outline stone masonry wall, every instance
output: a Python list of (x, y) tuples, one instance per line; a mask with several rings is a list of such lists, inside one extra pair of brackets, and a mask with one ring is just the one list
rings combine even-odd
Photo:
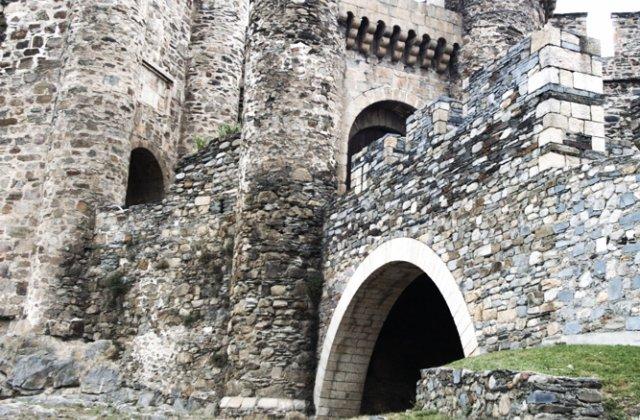
[(191, 63), (189, 67), (187, 100), (186, 104), (187, 108), (183, 130), (183, 151), (193, 151), (195, 138), (211, 139), (216, 137), (217, 127), (221, 124), (233, 124), (238, 122), (240, 118), (239, 114), (244, 63), (245, 37), (248, 21), (249, 0), (198, 0), (195, 6), (193, 32), (190, 45)]
[(587, 34), (587, 21), (588, 13), (567, 13), (565, 14), (554, 14), (550, 21), (551, 24), (565, 31), (573, 33), (577, 35), (586, 36)]
[(564, 418), (601, 418), (604, 414), (601, 391), (602, 384), (596, 379), (556, 377), (524, 372), (500, 371), (475, 372), (448, 368), (423, 369), (417, 388), (417, 408), (428, 411), (436, 411), (453, 417), (490, 418), (531, 418), (539, 416), (560, 416)]
[[(369, 183), (360, 193), (350, 192), (335, 203), (325, 230), (325, 287), (321, 309), (321, 325), (326, 326), (345, 286), (358, 264), (376, 247), (392, 238), (407, 237), (422, 241), (435, 251), (457, 280), (475, 324), (475, 329), (481, 348), (486, 351), (533, 346), (550, 337), (612, 331), (622, 335), (637, 332), (639, 284), (637, 266), (640, 256), (635, 240), (638, 230), (638, 161), (630, 160), (607, 161), (597, 150), (604, 151), (602, 96), (602, 85), (592, 73), (599, 71), (599, 58), (556, 47), (570, 39), (595, 53), (586, 40), (578, 42), (574, 35), (548, 29), (509, 50), (509, 54), (470, 81), (467, 87), (471, 100), (464, 105), (461, 120), (448, 101), (425, 108), (410, 118), (404, 156), (384, 165), (384, 156), (370, 158)], [(546, 62), (562, 67), (550, 75)], [(572, 85), (567, 79), (572, 68)], [(586, 66), (578, 71), (576, 63)]]
[[(418, 109), (440, 96), (450, 95), (449, 89), (451, 80), (448, 72), (437, 71), (427, 59), (424, 69), (421, 65), (407, 65), (403, 58), (391, 59), (389, 50), (381, 57), (370, 50), (366, 54), (354, 47), (348, 47), (345, 52), (346, 66), (341, 122), (341, 131), (337, 147), (338, 172), (341, 191), (345, 190), (349, 133), (356, 118), (366, 107), (380, 101), (390, 100), (402, 102)], [(359, 0), (345, 0), (340, 2), (340, 14), (345, 17), (351, 12), (354, 16), (354, 22), (361, 22), (362, 17), (368, 19), (370, 31), (377, 30), (379, 22), (384, 22), (385, 31), (392, 34), (396, 26), (399, 31), (399, 36), (407, 38), (410, 34), (415, 34), (414, 46), (416, 50), (423, 44), (424, 36), (429, 36), (431, 45), (437, 45), (438, 39), (445, 39), (449, 46), (462, 43), (462, 22), (461, 15), (435, 5), (407, 0), (396, 2), (374, 2)], [(357, 32), (358, 28), (351, 27), (351, 32)]]
[(338, 24), (338, 6), (336, 0), (320, 0), (312, 2), (285, 2), (278, 0), (254, 0), (249, 24), (241, 159), (233, 281), (231, 289), (232, 318), (230, 324), (229, 362), (232, 374), (226, 390), (228, 398), (222, 405), (225, 414), (232, 416), (248, 411), (254, 414), (263, 407), (257, 399), (244, 401), (241, 397), (260, 397), (272, 404), (283, 400), (293, 411), (304, 411), (310, 398), (315, 364), (315, 341), (324, 209), (335, 192), (335, 139), (338, 131), (340, 91), (344, 72), (343, 47)]
[(606, 61), (605, 66), (606, 118), (607, 136), (615, 140), (610, 143), (612, 154), (631, 154), (638, 153), (638, 145), (634, 143), (633, 125), (637, 118), (630, 113), (630, 103), (640, 95), (640, 12), (632, 13), (616, 13), (612, 14), (615, 33), (615, 56)]
[(22, 315), (22, 305), (27, 291), (30, 278), (34, 243), (33, 239), (38, 222), (38, 210), (40, 205), (42, 180), (45, 172), (45, 162), (49, 147), (46, 140), (53, 117), (53, 112), (61, 82), (61, 72), (67, 36), (69, 3), (51, 0), (10, 2), (0, 7), (6, 27), (0, 29), (7, 36), (0, 39), (0, 192), (0, 305), (0, 320), (10, 320)]
[(125, 210), (115, 207), (102, 209), (97, 216), (94, 240), (82, 264), (86, 267), (79, 280), (88, 285), (86, 293), (78, 298), (84, 302), (84, 338), (91, 340), (111, 339), (115, 341), (121, 350), (118, 366), (126, 386), (140, 385), (159, 394), (168, 401), (190, 397), (217, 404), (222, 396), (227, 356), (230, 282), (234, 231), (239, 135), (214, 142), (196, 154), (183, 159), (176, 169), (176, 180), (162, 204), (134, 206)]
[(45, 327), (49, 333), (62, 336), (79, 334), (70, 328), (72, 319), (81, 315), (73, 299), (79, 286), (74, 279), (76, 271), (74, 259), (82, 253), (83, 243), (90, 239), (95, 207), (106, 202), (124, 203), (130, 152), (134, 147), (146, 147), (157, 157), (168, 181), (177, 156), (184, 97), (184, 84), (191, 15), (189, 2), (164, 2), (157, 0), (137, 0), (133, 2), (116, 2), (99, 0), (54, 2), (21, 0), (9, 4), (5, 9), (7, 40), (2, 45), (2, 121), (3, 139), (0, 153), (5, 169), (0, 176), (0, 183), (11, 192), (0, 198), (3, 202), (1, 242), (8, 262), (1, 265), (5, 319), (17, 319), (13, 326), (18, 330)]
[(461, 62), (464, 74), (468, 76), (490, 64), (497, 58), (505, 54), (508, 48), (514, 45), (533, 32), (541, 28), (546, 21), (549, 10), (547, 1), (535, 0), (524, 0), (516, 2), (509, 0), (462, 0), (462, 12), (465, 31)]

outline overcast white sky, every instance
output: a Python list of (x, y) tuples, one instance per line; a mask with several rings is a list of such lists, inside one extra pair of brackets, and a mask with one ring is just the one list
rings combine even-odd
[(590, 36), (601, 39), (603, 48), (603, 55), (613, 55), (613, 29), (610, 18), (611, 12), (640, 11), (640, 0), (558, 0), (557, 4), (556, 13), (585, 12), (589, 12), (588, 25), (588, 32)]

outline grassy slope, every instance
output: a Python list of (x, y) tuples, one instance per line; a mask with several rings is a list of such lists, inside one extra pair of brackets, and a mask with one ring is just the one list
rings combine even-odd
[(640, 411), (640, 347), (618, 346), (552, 346), (532, 349), (496, 352), (451, 363), (451, 367), (468, 369), (477, 371), (482, 370), (507, 369), (521, 371), (530, 371), (559, 376), (580, 377), (595, 377), (602, 380), (607, 407), (614, 415), (622, 409), (627, 412), (635, 412), (634, 408)]

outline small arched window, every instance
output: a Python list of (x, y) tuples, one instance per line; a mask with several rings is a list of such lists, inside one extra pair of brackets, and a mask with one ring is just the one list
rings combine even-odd
[(353, 156), (377, 140), (388, 134), (406, 135), (406, 121), (409, 116), (415, 112), (415, 108), (407, 104), (396, 101), (382, 101), (373, 104), (364, 109), (356, 118), (351, 128), (349, 135), (347, 169), (347, 188), (350, 188), (351, 180), (351, 172)]
[(164, 196), (164, 183), (162, 170), (157, 160), (151, 152), (144, 148), (137, 148), (132, 151), (130, 161), (127, 191), (125, 205), (128, 207), (134, 205), (160, 202)]

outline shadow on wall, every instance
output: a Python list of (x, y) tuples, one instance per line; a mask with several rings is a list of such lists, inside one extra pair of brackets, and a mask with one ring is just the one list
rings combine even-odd
[(364, 109), (356, 118), (351, 128), (349, 135), (347, 169), (347, 188), (351, 188), (351, 170), (354, 156), (374, 142), (388, 134), (406, 135), (406, 121), (417, 109), (407, 104), (396, 101), (382, 101), (373, 104)]
[(162, 171), (157, 160), (151, 152), (144, 148), (136, 148), (131, 153), (127, 191), (125, 203), (125, 207), (142, 204), (156, 203), (161, 201), (164, 197), (164, 184)]
[(403, 411), (414, 407), (416, 395), (416, 384), (419, 380), (421, 369), (440, 366), (465, 357), (455, 324), (444, 299), (433, 282), (424, 273), (411, 283), (399, 297), (384, 323), (377, 340), (369, 365), (362, 398), (361, 413), (368, 415)]

